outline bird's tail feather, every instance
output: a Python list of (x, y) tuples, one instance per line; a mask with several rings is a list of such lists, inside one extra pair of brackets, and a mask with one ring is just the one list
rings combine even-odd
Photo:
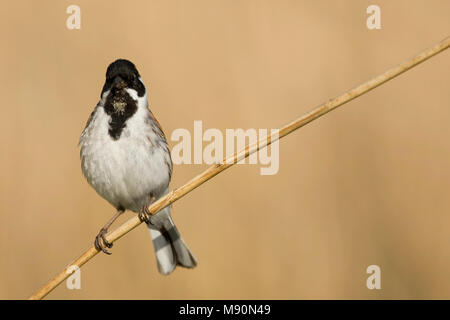
[(188, 268), (194, 268), (197, 264), (197, 260), (190, 251), (181, 237), (171, 218), (169, 218), (170, 223), (163, 228), (157, 229), (150, 225), (148, 225), (153, 242), (156, 256), (158, 269), (161, 274), (167, 275), (171, 273), (175, 268), (178, 265)]

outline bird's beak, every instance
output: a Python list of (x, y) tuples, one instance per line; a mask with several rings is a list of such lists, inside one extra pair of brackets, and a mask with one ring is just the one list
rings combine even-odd
[(113, 86), (118, 89), (122, 89), (126, 87), (127, 85), (125, 81), (119, 76), (116, 76), (113, 81)]

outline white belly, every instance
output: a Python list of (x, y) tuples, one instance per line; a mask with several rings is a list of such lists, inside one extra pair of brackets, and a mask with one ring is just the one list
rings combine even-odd
[(150, 195), (153, 195), (156, 199), (164, 195), (167, 191), (170, 178), (167, 163), (169, 155), (164, 149), (157, 148), (149, 142), (148, 137), (154, 134), (143, 121), (145, 114), (140, 114), (146, 110), (138, 110), (134, 117), (129, 119), (119, 139), (114, 141), (108, 134), (108, 116), (100, 106), (97, 111), (92, 124), (80, 140), (81, 147), (82, 167), (83, 172), (91, 186), (104, 198), (116, 208), (121, 207), (137, 212), (145, 205), (149, 204)]

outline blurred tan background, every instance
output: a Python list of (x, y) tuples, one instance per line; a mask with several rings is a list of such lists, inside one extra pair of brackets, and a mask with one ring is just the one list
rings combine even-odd
[[(26, 298), (91, 245), (95, 235), (115, 210), (88, 185), (81, 173), (77, 141), (88, 117), (99, 98), (107, 65), (117, 58), (128, 58), (136, 64), (150, 92), (151, 107), (168, 136), (177, 128), (193, 129), (193, 120), (202, 120), (204, 128), (276, 128), (311, 110), (315, 106), (372, 77), (450, 35), (450, 1), (260, 1), (29, 1), (2, 2), (0, 25), (1, 46), (0, 207), (0, 299)], [(280, 141), (280, 171), (275, 176), (260, 176), (258, 165), (242, 165), (230, 169), (173, 205), (173, 216), (186, 241), (200, 262), (195, 270), (178, 269), (168, 277), (159, 276), (148, 231), (142, 225), (115, 244), (112, 256), (99, 255), (82, 268), (82, 290), (68, 290), (64, 283), (47, 297), (55, 299), (223, 299), (398, 298), (450, 298), (450, 196), (450, 55), (447, 51)], [(204, 170), (207, 165), (178, 165), (174, 170), (172, 189)], [(382, 30), (373, 31), (366, 29), (366, 9), (371, 3), (380, 5)], [(81, 7), (81, 30), (66, 29), (66, 8), (72, 3)], [(381, 266), (381, 290), (366, 289), (366, 267), (373, 264)], [(127, 212), (120, 223), (133, 216)]]

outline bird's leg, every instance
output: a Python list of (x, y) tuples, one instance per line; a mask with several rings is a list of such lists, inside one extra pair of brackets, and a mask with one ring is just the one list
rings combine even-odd
[(100, 250), (109, 255), (112, 254), (104, 247), (110, 248), (114, 245), (113, 244), (107, 241), (105, 236), (109, 228), (113, 223), (125, 210), (121, 209), (118, 209), (115, 215), (102, 227), (100, 231), (97, 235), (95, 239), (94, 244), (95, 248), (100, 251)]
[(138, 215), (139, 219), (143, 222), (148, 223), (146, 224), (151, 224), (151, 221), (150, 221), (152, 214), (149, 210), (148, 207), (155, 201), (155, 197), (152, 195), (150, 195), (149, 205), (144, 205)]

